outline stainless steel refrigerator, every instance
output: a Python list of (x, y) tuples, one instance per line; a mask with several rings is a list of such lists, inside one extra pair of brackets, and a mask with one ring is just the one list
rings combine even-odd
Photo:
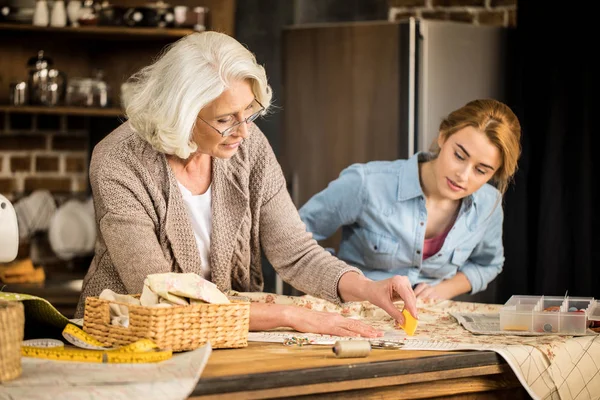
[(436, 137), (441, 118), (471, 100), (486, 97), (505, 101), (508, 37), (509, 30), (505, 28), (437, 21), (417, 21), (413, 19), (403, 25), (404, 35), (408, 36), (408, 46), (414, 47), (414, 51), (409, 50), (409, 74), (414, 77), (415, 82), (407, 86), (409, 107), (414, 107), (409, 110), (407, 122), (416, 126), (406, 126), (409, 139), (414, 137), (415, 143), (408, 149), (426, 150)]

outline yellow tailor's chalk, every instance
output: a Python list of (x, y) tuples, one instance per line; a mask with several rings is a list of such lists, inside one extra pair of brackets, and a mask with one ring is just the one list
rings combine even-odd
[(399, 325), (409, 336), (413, 336), (416, 330), (418, 324), (418, 320), (415, 319), (410, 313), (407, 309), (403, 309), (402, 313), (405, 319), (405, 323), (403, 324), (399, 324)]

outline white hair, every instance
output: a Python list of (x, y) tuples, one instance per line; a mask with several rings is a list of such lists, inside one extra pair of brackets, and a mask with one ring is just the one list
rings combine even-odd
[(127, 92), (123, 99), (126, 115), (133, 129), (158, 151), (185, 159), (197, 150), (197, 145), (190, 139), (200, 111), (224, 92), (232, 81), (249, 80), (254, 94), (267, 111), (271, 103), (272, 93), (263, 67), (257, 63), (254, 55), (235, 39), (225, 34), (210, 31), (190, 34), (170, 45), (154, 63), (142, 69), (130, 77), (127, 87)]

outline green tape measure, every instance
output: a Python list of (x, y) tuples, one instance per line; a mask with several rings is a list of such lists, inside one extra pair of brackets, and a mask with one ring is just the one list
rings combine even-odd
[(62, 361), (70, 361), (100, 363), (150, 363), (163, 361), (172, 357), (172, 350), (160, 351), (155, 343), (148, 339), (143, 339), (119, 348), (107, 348), (100, 342), (73, 324), (67, 324), (63, 331), (63, 337), (70, 343), (76, 347), (67, 349), (62, 342), (54, 339), (34, 339), (23, 342), (21, 349), (22, 356)]

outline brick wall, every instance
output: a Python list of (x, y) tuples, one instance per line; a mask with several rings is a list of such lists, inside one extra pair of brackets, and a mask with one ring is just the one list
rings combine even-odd
[(405, 19), (409, 17), (414, 17), (426, 19), (446, 20), (469, 23), (477, 25), (489, 25), (511, 27), (516, 27), (517, 21), (517, 0), (388, 0), (390, 6), (389, 19), (393, 21)]
[(0, 193), (14, 200), (37, 189), (47, 189), (60, 198), (87, 193), (88, 187), (87, 167), (89, 155), (89, 136), (88, 121), (83, 117), (77, 117), (50, 115), (14, 114), (0, 112)]

